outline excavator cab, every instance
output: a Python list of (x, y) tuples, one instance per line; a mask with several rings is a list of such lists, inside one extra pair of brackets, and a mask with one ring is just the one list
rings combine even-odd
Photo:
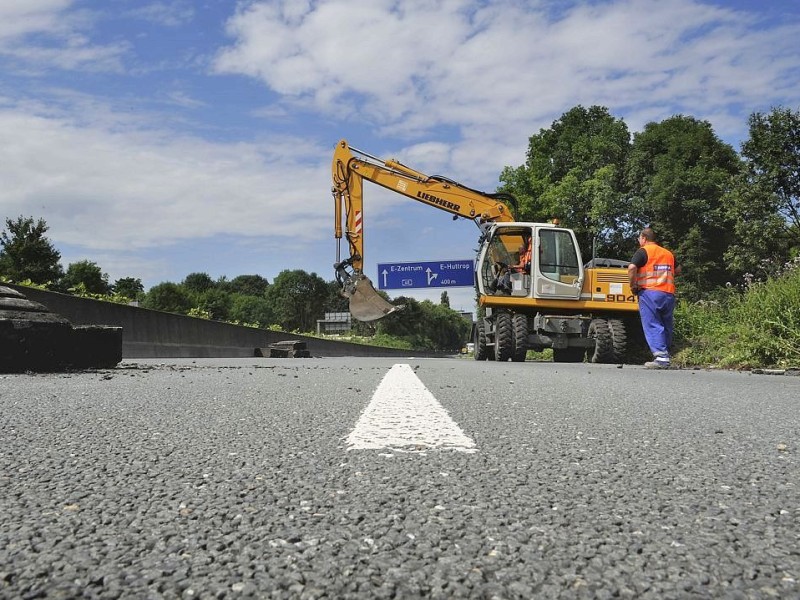
[[(584, 278), (584, 271), (576, 238), (571, 230), (542, 223), (503, 223), (494, 225), (484, 241), (479, 254), (477, 267), (479, 290), (483, 294), (547, 299), (579, 299)], [(531, 263), (524, 268), (520, 261), (522, 252), (527, 240), (532, 240)]]
[(496, 229), (491, 235), (487, 236), (481, 253), (482, 262), (479, 258), (479, 271), (485, 291), (497, 295), (528, 296), (530, 292), (531, 270), (531, 263), (523, 264), (525, 255), (532, 238), (532, 231), (530, 227), (513, 226)]

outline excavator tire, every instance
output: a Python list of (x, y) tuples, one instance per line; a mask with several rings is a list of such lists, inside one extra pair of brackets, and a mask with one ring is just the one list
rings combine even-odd
[(501, 362), (507, 362), (512, 356), (514, 349), (514, 342), (512, 318), (511, 314), (503, 311), (498, 313), (495, 319), (495, 360)]
[(611, 327), (606, 319), (596, 318), (590, 322), (588, 333), (589, 337), (595, 339), (595, 344), (594, 351), (590, 350), (590, 362), (597, 363), (611, 363), (615, 362), (615, 357), (613, 340)]
[(625, 359), (628, 344), (627, 341), (627, 335), (625, 322), (620, 319), (609, 319), (608, 322), (611, 333), (613, 347), (614, 363), (623, 363)]
[(485, 361), (489, 359), (486, 335), (484, 322), (482, 318), (479, 318), (476, 324), (475, 329), (474, 352), (474, 359), (477, 361)]
[(527, 351), (528, 321), (527, 316), (523, 314), (515, 313), (512, 318), (513, 332), (513, 352), (511, 358), (512, 362), (524, 362), (526, 357)]

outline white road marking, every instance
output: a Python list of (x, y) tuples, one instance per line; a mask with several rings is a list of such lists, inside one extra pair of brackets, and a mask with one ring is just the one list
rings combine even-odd
[(373, 449), (388, 449), (417, 451), (433, 449), (445, 449), (466, 452), (476, 452), (475, 442), (462, 431), (432, 394), (419, 379), (409, 364), (396, 364), (390, 369), (376, 389), (369, 404), (347, 439), (348, 450)]

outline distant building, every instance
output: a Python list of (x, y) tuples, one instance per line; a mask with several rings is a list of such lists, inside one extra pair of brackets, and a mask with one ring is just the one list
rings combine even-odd
[(352, 317), (350, 312), (330, 312), (324, 314), (324, 319), (320, 319), (316, 321), (318, 334), (339, 334), (349, 332), (352, 326)]

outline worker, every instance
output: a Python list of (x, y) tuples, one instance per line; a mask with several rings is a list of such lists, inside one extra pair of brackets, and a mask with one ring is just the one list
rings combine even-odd
[(675, 303), (675, 285), (674, 278), (680, 271), (680, 266), (676, 269), (674, 255), (669, 251), (656, 243), (656, 236), (652, 228), (648, 227), (642, 230), (638, 239), (640, 247), (634, 254), (628, 267), (628, 273), (631, 290), (638, 295), (640, 316), (646, 341), (654, 357), (653, 361), (646, 362), (644, 367), (654, 369), (670, 368), (670, 349), (673, 333), (673, 315)]
[(513, 265), (505, 265), (504, 271), (499, 277), (497, 281), (496, 288), (499, 290), (510, 294), (511, 290), (511, 273), (530, 273), (532, 250), (532, 238), (529, 236), (525, 236), (526, 241), (518, 248), (518, 263)]

